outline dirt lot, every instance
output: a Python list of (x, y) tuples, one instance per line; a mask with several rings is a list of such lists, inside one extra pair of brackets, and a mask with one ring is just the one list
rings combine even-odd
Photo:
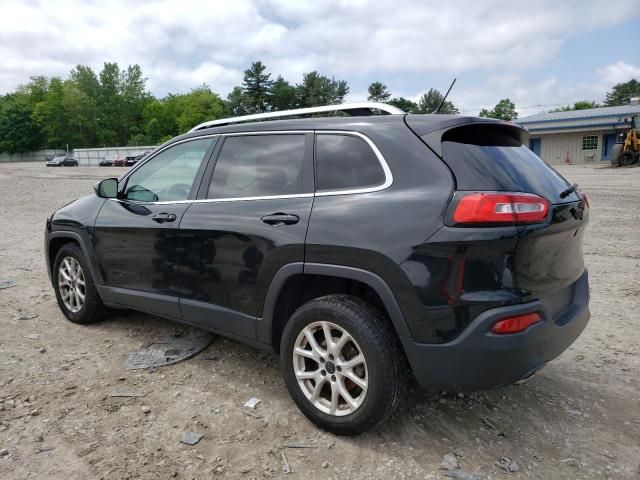
[[(401, 408), (388, 424), (358, 438), (339, 438), (319, 431), (298, 412), (281, 381), (277, 357), (219, 337), (204, 353), (188, 361), (151, 372), (124, 370), (127, 353), (177, 327), (174, 323), (127, 311), (101, 324), (85, 327), (67, 322), (58, 308), (44, 268), (42, 237), (45, 217), (58, 207), (79, 196), (91, 193), (93, 181), (121, 169), (76, 168), (48, 169), (42, 164), (0, 164), (0, 279), (15, 278), (17, 286), (0, 291), (0, 479), (45, 478), (66, 479), (85, 478), (205, 479), (210, 478), (432, 478), (447, 478), (441, 467), (444, 454), (453, 453), (467, 478), (572, 478), (640, 479), (640, 168), (622, 169), (564, 166), (562, 173), (590, 193), (592, 214), (585, 250), (592, 288), (592, 319), (584, 334), (571, 348), (524, 385), (463, 396), (424, 391), (412, 386)], [(185, 430), (203, 434), (202, 440), (192, 447), (179, 442)], [(243, 413), (242, 406), (251, 396), (262, 399), (253, 417)], [(519, 467), (510, 474), (497, 465), (501, 458), (508, 457)], [(292, 473), (283, 473), (284, 454)], [(140, 397), (110, 397), (118, 393), (136, 394)], [(290, 448), (290, 444), (302, 444), (314, 448)]]

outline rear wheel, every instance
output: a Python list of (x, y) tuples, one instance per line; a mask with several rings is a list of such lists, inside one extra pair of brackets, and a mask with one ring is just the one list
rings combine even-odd
[(281, 357), (284, 378), (290, 393), (300, 410), (314, 423), (324, 429), (337, 434), (350, 435), (361, 433), (384, 421), (396, 407), (405, 385), (407, 373), (406, 362), (395, 333), (380, 311), (361, 299), (346, 295), (329, 295), (311, 301), (296, 310), (287, 323), (281, 341)]
[(90, 273), (84, 256), (78, 245), (74, 243), (68, 243), (63, 246), (58, 253), (54, 262), (53, 275), (53, 283), (57, 300), (60, 308), (64, 314), (70, 321), (83, 324), (91, 323), (101, 320), (107, 311), (99, 296)]
[(612, 147), (611, 156), (611, 166), (614, 167), (619, 167), (620, 163), (623, 145), (621, 144), (616, 144)]

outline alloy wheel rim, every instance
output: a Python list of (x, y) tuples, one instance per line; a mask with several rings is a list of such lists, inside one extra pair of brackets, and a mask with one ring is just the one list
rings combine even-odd
[(368, 370), (363, 352), (352, 336), (343, 328), (331, 322), (321, 321), (309, 324), (301, 331), (296, 340), (293, 351), (293, 365), (295, 377), (305, 397), (319, 410), (329, 415), (344, 416), (355, 412), (364, 402), (368, 389)]
[(85, 303), (86, 293), (86, 285), (83, 271), (78, 261), (74, 257), (68, 256), (61, 261), (58, 271), (58, 288), (61, 299), (66, 309), (73, 313), (78, 313), (83, 307)]

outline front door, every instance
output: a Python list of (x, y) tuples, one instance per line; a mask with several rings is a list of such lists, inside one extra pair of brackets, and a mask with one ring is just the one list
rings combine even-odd
[(167, 148), (151, 158), (121, 181), (119, 198), (106, 201), (96, 220), (95, 227), (95, 260), (102, 277), (101, 295), (105, 301), (134, 307), (138, 309), (166, 316), (180, 318), (177, 271), (181, 253), (179, 248), (178, 227), (197, 190), (204, 166), (203, 161), (211, 150), (214, 140), (210, 138), (202, 138), (176, 144)]
[(603, 147), (601, 161), (605, 161), (610, 162), (611, 158), (612, 149), (616, 142), (616, 134), (615, 133), (611, 134), (603, 134)]
[(267, 290), (275, 273), (285, 264), (304, 261), (304, 245), (313, 199), (313, 134), (297, 133), (231, 135), (221, 139), (204, 179), (198, 199), (185, 214), (180, 226), (180, 233), (185, 251), (181, 272), (181, 308), (185, 321), (248, 338), (255, 339), (257, 322), (262, 315), (262, 308)]

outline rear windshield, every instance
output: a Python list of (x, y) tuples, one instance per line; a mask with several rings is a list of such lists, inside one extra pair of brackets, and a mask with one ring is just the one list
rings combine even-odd
[(456, 177), (457, 189), (461, 191), (505, 191), (535, 193), (554, 203), (572, 202), (579, 199), (574, 193), (563, 199), (558, 195), (570, 185), (567, 181), (528, 148), (521, 143), (520, 139), (496, 128), (489, 129), (475, 126), (473, 135), (464, 134), (444, 134), (442, 143), (443, 159), (451, 169)]

